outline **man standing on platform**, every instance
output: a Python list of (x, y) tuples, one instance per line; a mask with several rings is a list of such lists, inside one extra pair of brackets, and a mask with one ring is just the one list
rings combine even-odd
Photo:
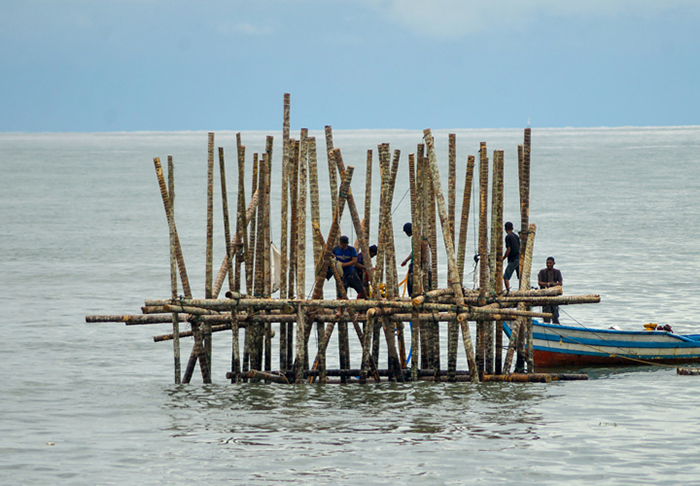
[[(428, 282), (432, 282), (432, 273), (431, 269), (432, 259), (430, 246), (424, 237), (421, 242), (421, 251), (422, 261), (427, 262), (428, 274)], [(413, 274), (414, 268), (413, 255), (413, 251), (412, 251), (401, 264), (402, 267), (410, 262), (407, 277), (407, 289), (409, 296), (413, 297)], [(403, 226), (403, 230), (408, 237), (412, 239), (412, 222), (408, 222)], [(418, 262), (420, 267), (422, 262)], [(429, 288), (424, 290), (430, 290)]]
[(510, 290), (510, 279), (514, 271), (519, 280), (520, 241), (519, 237), (513, 230), (513, 226), (512, 222), (506, 222), (505, 227), (506, 233), (505, 242), (506, 250), (502, 258), (503, 261), (508, 260), (508, 263), (503, 276), (506, 293), (507, 295)]
[[(555, 260), (551, 256), (546, 259), (546, 268), (542, 269), (538, 274), (538, 282), (541, 289), (559, 286), (563, 286), (563, 280), (561, 272), (559, 270), (554, 268)], [(559, 324), (559, 311), (557, 305), (547, 305), (543, 307), (543, 312), (552, 314), (552, 323)], [(549, 323), (551, 319), (547, 318), (543, 318), (545, 323)]]

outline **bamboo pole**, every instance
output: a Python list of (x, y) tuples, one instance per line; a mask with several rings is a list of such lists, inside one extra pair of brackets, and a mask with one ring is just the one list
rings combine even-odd
[(366, 168), (365, 191), (365, 202), (364, 211), (363, 228), (366, 240), (370, 241), (371, 200), (372, 186), (372, 175), (373, 153), (371, 149), (367, 149)]
[(209, 131), (208, 138), (207, 180), (207, 221), (206, 244), (206, 260), (205, 283), (205, 298), (212, 298), (213, 276), (213, 263), (212, 259), (213, 251), (213, 190), (214, 168), (214, 133)]
[[(209, 131), (208, 137), (207, 178), (207, 221), (206, 244), (205, 279), (205, 298), (212, 298), (213, 282), (213, 191), (214, 169), (214, 133)], [(211, 325), (204, 322), (203, 329), (200, 325), (200, 330), (203, 334), (203, 351), (207, 361), (206, 374), (200, 358), (200, 366), (205, 384), (211, 382), (210, 371), (211, 373), (212, 351), (212, 344)]]
[(264, 290), (264, 261), (266, 258), (264, 251), (264, 234), (265, 226), (268, 222), (265, 221), (265, 184), (266, 178), (265, 174), (266, 168), (266, 157), (264, 153), (260, 161), (258, 173), (258, 189), (260, 194), (261, 202), (258, 206), (257, 214), (256, 231), (255, 262), (254, 287), (254, 295), (257, 297), (266, 297)]
[[(418, 203), (418, 194), (415, 155), (409, 153), (409, 177), (411, 205), (411, 214), (413, 238), (412, 239), (412, 253), (414, 257), (412, 289), (412, 294), (418, 294), (422, 293), (422, 266), (414, 262), (422, 262), (421, 243), (421, 218), (418, 209), (422, 203)], [(419, 331), (420, 322), (417, 317), (418, 313), (415, 309), (412, 314), (411, 327), (411, 346), (413, 353), (411, 357), (411, 381), (416, 381), (418, 378), (418, 361), (416, 358), (420, 348)]]
[[(499, 233), (494, 236), (495, 245), (494, 250), (497, 257), (495, 260), (494, 292), (497, 296), (503, 293), (503, 261), (500, 257), (503, 253), (503, 240), (500, 234), (500, 230), (503, 226), (504, 184), (504, 155), (503, 151), (494, 151), (494, 158), (495, 188), (494, 195), (496, 212), (496, 216), (494, 224)], [(501, 374), (502, 370), (503, 350), (503, 329), (498, 321), (495, 325), (495, 349), (494, 374)]]
[[(354, 300), (344, 301), (316, 299), (303, 300), (295, 299), (262, 299), (235, 298), (231, 299), (146, 299), (146, 306), (164, 306), (172, 303), (212, 310), (227, 311), (233, 308), (244, 310), (248, 309), (267, 310), (277, 309), (282, 310), (299, 305), (329, 309), (336, 309), (340, 306), (354, 310), (366, 311), (371, 308), (396, 308), (405, 309), (409, 312), (416, 308), (428, 311), (448, 311), (456, 309), (461, 312), (466, 309), (477, 312), (487, 312), (490, 307), (471, 307), (467, 305), (458, 305), (454, 303), (426, 303), (416, 306), (408, 299), (390, 301), (384, 300)], [(594, 303), (600, 301), (600, 297), (596, 295), (566, 296), (554, 297), (537, 297), (537, 291), (522, 292), (522, 298), (517, 298), (512, 295), (505, 297), (500, 297), (492, 302), (498, 305), (507, 304), (514, 305), (520, 300), (538, 305), (544, 305), (550, 303), (559, 305), (568, 304)], [(544, 291), (559, 291), (559, 287), (541, 290), (542, 295), (547, 295)], [(546, 314), (533, 312), (527, 315)], [(100, 316), (87, 316), (91, 318)]]
[[(527, 319), (525, 317), (516, 320), (512, 330), (510, 339), (503, 367), (503, 372), (507, 374), (510, 370), (514, 353), (519, 347), (519, 343), (522, 339), (521, 328), (527, 327)], [(534, 247), (534, 242), (536, 229), (536, 225), (530, 224), (530, 235), (528, 238), (529, 243), (525, 250), (525, 254), (523, 259), (524, 265), (524, 270), (528, 270), (527, 281), (529, 287), (529, 272), (531, 268), (532, 254)], [(518, 309), (525, 311), (526, 305), (522, 302), (518, 304)], [(521, 283), (525, 280), (524, 271), (521, 275)], [(532, 371), (531, 367), (528, 371)]]
[[(424, 144), (417, 144), (416, 171), (416, 180), (417, 202), (418, 206), (417, 209), (418, 219), (416, 222), (416, 228), (413, 229), (415, 238), (417, 238), (421, 241), (428, 241), (428, 229), (430, 225), (427, 222), (427, 199), (429, 195), (429, 178), (424, 155), (425, 149)], [(428, 261), (427, 255), (422, 255), (422, 243), (418, 253), (414, 253), (414, 257), (417, 261), (421, 262), (420, 266), (421, 282), (420, 291), (425, 292), (431, 290), (430, 285)], [(414, 274), (416, 269), (414, 265)]]
[(452, 133), (448, 135), (448, 217), (449, 227), (452, 237), (452, 244), (455, 245), (455, 226), (456, 184), (456, 134)]
[[(438, 288), (438, 265), (437, 242), (437, 229), (436, 206), (436, 198), (434, 182), (432, 179), (432, 174), (430, 168), (430, 161), (429, 157), (423, 160), (426, 165), (426, 175), (431, 182), (428, 185), (428, 192), (429, 194), (427, 202), (429, 206), (428, 217), (428, 235), (431, 253), (431, 268), (429, 273), (430, 281), (430, 290)], [(448, 286), (450, 286), (448, 281)]]
[(403, 376), (402, 367), (399, 356), (397, 352), (394, 340), (394, 326), (392, 322), (382, 317), (381, 320), (387, 344), (388, 358), (388, 367), (393, 376), (392, 375), (393, 381), (401, 382), (405, 381)]
[(305, 361), (305, 338), (304, 338), (306, 326), (306, 309), (299, 305), (297, 312), (297, 339), (296, 356), (294, 365), (295, 377), (295, 383), (300, 384), (302, 383), (304, 377), (303, 372), (303, 364)]
[[(527, 244), (523, 261), (523, 272), (520, 278), (520, 284), (521, 288), (530, 288), (530, 279), (531, 273), (533, 252), (536, 232), (536, 226), (534, 223), (529, 225)], [(528, 373), (534, 373), (533, 343), (532, 328), (532, 318), (526, 318), (527, 334), (527, 341), (526, 346), (527, 350), (526, 355), (527, 367)], [(528, 304), (523, 304), (527, 310), (529, 308)]]
[(400, 150), (395, 150), (392, 162), (389, 184), (389, 192), (386, 203), (387, 207), (385, 213), (385, 218), (384, 225), (386, 229), (386, 240), (384, 244), (387, 250), (386, 254), (387, 276), (386, 282), (387, 292), (387, 298), (391, 300), (398, 296), (398, 281), (396, 261), (396, 256), (393, 227), (393, 221), (392, 212), (395, 187), (400, 158)]
[[(285, 384), (289, 384), (289, 380), (287, 378), (284, 374), (279, 374), (275, 373), (265, 372), (254, 370), (250, 370), (243, 375), (243, 377), (249, 379), (258, 381), (263, 380), (267, 382), (271, 382)], [(227, 376), (233, 380), (235, 378), (232, 376)], [(232, 375), (231, 373), (226, 375)]]
[[(448, 213), (453, 245), (455, 244), (456, 224), (456, 153), (456, 134), (449, 134), (449, 150), (448, 163), (449, 167), (448, 180)], [(456, 381), (457, 362), (457, 358), (459, 335), (459, 328), (457, 318), (447, 324), (448, 328), (447, 336), (448, 346), (448, 381), (452, 382)], [(462, 265), (460, 269), (459, 260), (459, 249), (458, 251), (457, 265), (460, 282), (462, 286), (463, 274), (463, 261), (464, 257), (462, 254)]]
[(306, 220), (308, 165), (308, 148), (307, 141), (308, 129), (302, 129), (300, 140), (300, 154), (298, 170), (298, 197), (297, 218), (298, 226), (297, 233), (298, 237), (297, 246), (297, 275), (296, 279), (297, 287), (297, 298), (304, 299), (306, 294), (305, 289), (306, 249)]
[[(530, 170), (531, 133), (531, 128), (524, 128), (524, 143), (522, 147), (522, 164), (520, 186), (521, 223), (521, 255), (527, 245), (528, 237), (527, 233), (529, 225), (529, 210)], [(522, 258), (520, 264), (520, 270), (522, 275)]]
[(388, 184), (389, 186), (388, 167), (389, 161), (388, 148), (388, 144), (380, 144), (378, 147), (378, 154), (380, 170), (380, 180), (381, 184), (378, 226), (378, 250), (376, 258), (377, 265), (372, 282), (372, 287), (378, 293), (379, 285), (384, 279), (384, 273), (386, 266), (386, 256), (387, 248), (385, 247), (386, 233), (387, 229), (384, 225), (386, 208), (386, 201), (389, 191)]
[[(479, 288), (480, 296), (479, 305), (484, 305), (485, 303), (488, 290), (489, 272), (488, 264), (489, 260), (488, 255), (487, 215), (488, 207), (488, 161), (486, 143), (482, 142), (480, 146), (480, 199), (479, 212), (480, 216), (479, 223), (479, 257), (480, 267)], [(477, 360), (480, 376), (485, 372), (485, 322), (477, 322)]]
[[(222, 197), (222, 209), (224, 224), (224, 233), (228, 267), (228, 275), (229, 291), (235, 291), (235, 286), (233, 268), (233, 259), (234, 255), (231, 240), (227, 193), (225, 169), (224, 149), (219, 146), (219, 155), (220, 177)], [(232, 343), (231, 366), (231, 372), (237, 377), (240, 371), (239, 352), (237, 344), (237, 339), (238, 327), (232, 324)], [(238, 208), (239, 212), (238, 219), (242, 218), (241, 214), (245, 206), (244, 195), (243, 200), (239, 192), (238, 203)], [(237, 274), (238, 287), (240, 288), (240, 270)], [(208, 325), (209, 332), (211, 333), (211, 324)], [(236, 269), (241, 269), (239, 264)], [(235, 377), (232, 382), (236, 381)]]
[[(321, 384), (326, 384), (326, 356), (327, 346), (330, 340), (336, 321), (337, 317), (333, 315), (333, 320), (327, 321), (325, 332), (321, 334), (317, 351), (316, 359), (312, 368), (314, 370), (318, 370), (318, 376)], [(309, 382), (313, 384), (313, 377)]]
[[(236, 224), (236, 234), (243, 234), (242, 240), (243, 244), (240, 248), (236, 248), (231, 240), (227, 240), (228, 256), (228, 264), (227, 273), (230, 272), (231, 263), (235, 259), (235, 274), (233, 288), (236, 291), (240, 292), (241, 288), (241, 270), (244, 263), (247, 243), (246, 212), (244, 175), (245, 173), (245, 163), (244, 148), (241, 143), (240, 132), (236, 133), (237, 141), (238, 187), (237, 201)], [(216, 280), (213, 291), (216, 289)]]
[(289, 172), (290, 182), (290, 196), (291, 206), (289, 256), (289, 266), (288, 297), (292, 297), (295, 293), (295, 282), (297, 266), (297, 247), (299, 238), (298, 227), (298, 180), (300, 147), (300, 143), (296, 140), (291, 140), (292, 156), (290, 160), (290, 168)]
[(433, 188), (435, 193), (445, 244), (448, 262), (448, 286), (454, 290), (454, 294), (456, 301), (459, 305), (463, 305), (463, 293), (457, 271), (457, 267), (453, 241), (449, 228), (448, 215), (446, 209), (434, 147), (433, 138), (430, 129), (425, 129), (424, 134), (428, 151), (428, 158), (432, 181)]
[(249, 238), (246, 260), (250, 262), (250, 277), (248, 277), (248, 268), (246, 268), (247, 290), (247, 294), (257, 296), (256, 283), (256, 270), (257, 231), (257, 227), (259, 223), (259, 208), (264, 202), (263, 191), (259, 186), (259, 173), (260, 171), (258, 154), (253, 152), (252, 185), (251, 192), (258, 195), (258, 203), (249, 222), (248, 234)]
[(335, 214), (338, 194), (338, 184), (337, 171), (333, 154), (334, 148), (332, 130), (332, 126), (328, 125), (325, 128), (326, 152), (328, 161), (329, 171), (329, 180), (331, 196), (331, 206), (332, 214)]
[[(229, 290), (234, 292), (235, 288), (233, 278), (233, 250), (231, 246), (230, 221), (229, 216), (227, 190), (226, 183), (225, 166), (224, 151), (223, 147), (219, 147), (218, 151), (219, 159), (220, 177), (222, 200), (222, 210), (225, 240), (224, 241), (226, 250), (228, 270), (227, 272), (228, 276)], [(239, 200), (239, 207), (243, 207), (244, 203)]]
[(288, 203), (289, 199), (288, 188), (290, 149), (290, 97), (289, 93), (284, 93), (283, 123), (283, 152), (282, 165), (281, 224), (280, 251), (281, 255), (280, 260), (281, 269), (280, 286), (280, 298), (287, 296), (288, 239)]
[(270, 256), (271, 252), (271, 227), (270, 223), (271, 211), (270, 198), (274, 139), (272, 136), (266, 136), (266, 152), (263, 158), (265, 162), (265, 192), (264, 219), (265, 221), (263, 246), (264, 256), (263, 262), (264, 266), (264, 295), (269, 298), (272, 292), (271, 285), (271, 260)]
[(170, 233), (172, 234), (180, 277), (185, 297), (191, 298), (192, 294), (189, 283), (182, 253), (181, 247), (178, 236), (167, 188), (166, 186), (160, 159), (157, 157), (153, 159), (164, 206), (168, 223)]
[(475, 160), (474, 156), (469, 155), (468, 158), (462, 206), (458, 246), (458, 251), (457, 262), (461, 285), (464, 285), (463, 279), (465, 262), (466, 247), (468, 222), (471, 198), (473, 174), (474, 170)]
[(488, 190), (488, 159), (486, 149), (486, 142), (480, 143), (480, 162), (479, 169), (480, 173), (479, 177), (480, 189), (479, 218), (479, 231), (478, 235), (479, 239), (479, 256), (480, 262), (479, 289), (481, 300), (481, 306), (485, 302), (487, 290), (488, 272), (487, 220)]
[(482, 381), (487, 382), (527, 382), (550, 383), (552, 380), (552, 376), (548, 374), (538, 373), (530, 373), (526, 374), (514, 373), (515, 374), (501, 375), (484, 375)]
[[(315, 224), (320, 226), (320, 208), (319, 193), (318, 172), (317, 153), (315, 137), (307, 137), (309, 161), (309, 184), (310, 200), (311, 218), (312, 226)], [(314, 233), (312, 233), (313, 249), (313, 255), (314, 262), (318, 261), (324, 242)]]
[[(176, 384), (181, 384), (181, 362), (179, 332), (179, 315), (176, 311), (171, 314), (173, 330), (174, 375), (174, 380)], [(171, 296), (173, 299), (177, 298), (177, 260), (175, 248), (175, 243), (172, 232), (169, 232), (170, 248), (171, 291)], [(168, 190), (170, 209), (171, 214), (174, 214), (175, 189), (174, 186), (174, 166), (172, 156), (168, 156)]]

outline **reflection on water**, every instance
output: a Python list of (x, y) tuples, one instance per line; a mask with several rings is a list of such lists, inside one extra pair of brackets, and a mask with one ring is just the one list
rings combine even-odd
[[(166, 390), (170, 400), (163, 405), (171, 419), (176, 436), (197, 437), (204, 435), (215, 441), (232, 442), (250, 441), (250, 435), (269, 434), (282, 439), (289, 434), (371, 435), (380, 441), (408, 440), (414, 442), (444, 440), (466, 437), (496, 439), (502, 437), (521, 440), (536, 439), (535, 428), (543, 422), (541, 414), (531, 412), (533, 407), (549, 397), (548, 386), (488, 383), (475, 386), (463, 383), (408, 383), (408, 384), (300, 386), (253, 384), (235, 385), (174, 386)], [(231, 437), (231, 434), (243, 434), (247, 439)]]

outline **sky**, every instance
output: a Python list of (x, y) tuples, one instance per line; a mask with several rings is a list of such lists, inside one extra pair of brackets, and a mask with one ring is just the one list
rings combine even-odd
[(327, 124), (336, 129), (422, 129), (550, 127), (680, 126), (700, 124), (700, 0), (431, 0), (258, 0), (254, 1), (104, 0), (0, 0), (0, 132), (75, 132), (281, 129), (283, 93), (291, 93), (292, 128), (322, 129)]

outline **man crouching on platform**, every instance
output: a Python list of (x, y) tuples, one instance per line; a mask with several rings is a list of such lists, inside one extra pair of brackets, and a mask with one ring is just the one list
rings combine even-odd
[[(342, 280), (342, 284), (346, 291), (351, 286), (358, 294), (358, 299), (367, 299), (367, 294), (361, 280), (355, 268), (357, 261), (357, 253), (354, 247), (349, 245), (349, 240), (347, 236), (341, 236), (339, 239), (339, 245), (332, 250), (337, 262), (337, 265), (343, 269)], [(339, 294), (337, 297), (340, 298)]]

